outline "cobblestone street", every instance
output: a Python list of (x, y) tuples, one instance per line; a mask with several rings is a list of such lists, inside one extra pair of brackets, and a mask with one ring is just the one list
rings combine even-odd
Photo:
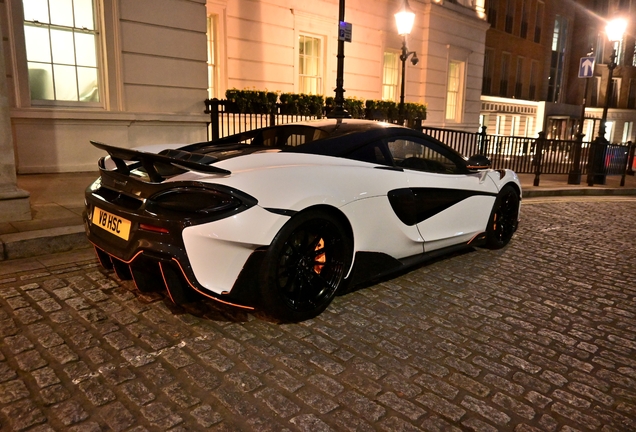
[(46, 267), (14, 270), (10, 261), (0, 264), (0, 431), (163, 431), (167, 430), (254, 431), (549, 431), (635, 431), (636, 419), (636, 198), (566, 198), (524, 200), (521, 225), (509, 247), (499, 251), (475, 250), (436, 261), (395, 278), (340, 297), (318, 318), (298, 324), (276, 324), (262, 317), (206, 302), (182, 309), (166, 301), (161, 294), (144, 295), (99, 267), (89, 250), (50, 258)]

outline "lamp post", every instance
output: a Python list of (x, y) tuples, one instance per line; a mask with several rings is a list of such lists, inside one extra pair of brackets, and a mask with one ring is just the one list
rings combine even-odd
[(405, 61), (412, 55), (411, 61), (414, 66), (419, 62), (419, 60), (415, 51), (408, 51), (406, 42), (406, 38), (411, 32), (414, 23), (415, 13), (411, 10), (407, 0), (403, 0), (401, 9), (394, 15), (395, 17), (398, 33), (403, 38), (400, 58), (401, 62), (401, 85), (399, 111), (399, 121), (402, 126), (404, 123), (404, 104), (405, 82)]
[[(608, 79), (606, 89), (605, 100), (600, 124), (597, 136), (591, 144), (588, 162), (588, 172), (587, 181), (589, 186), (593, 186), (596, 183), (603, 185), (606, 183), (606, 177), (604, 163), (604, 151), (609, 143), (605, 137), (606, 131), (606, 123), (610, 99), (613, 92), (613, 72), (617, 65), (617, 52), (613, 46), (608, 66)], [(605, 29), (609, 42), (614, 43), (621, 41), (627, 26), (627, 21), (621, 18), (615, 18), (607, 24)]]
[[(326, 116), (329, 118), (351, 118), (351, 115), (344, 109), (344, 80), (343, 76), (344, 72), (344, 39), (339, 37), (338, 43), (337, 64), (337, 74), (334, 104), (334, 109)], [(339, 0), (339, 23), (344, 23), (345, 5), (345, 0)]]

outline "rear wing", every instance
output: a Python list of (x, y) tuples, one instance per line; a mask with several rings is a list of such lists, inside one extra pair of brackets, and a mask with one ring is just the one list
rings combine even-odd
[(152, 182), (159, 182), (163, 181), (165, 177), (160, 172), (160, 165), (167, 166), (204, 173), (215, 174), (230, 175), (231, 171), (209, 165), (218, 159), (206, 155), (188, 152), (181, 150), (166, 150), (160, 154), (152, 153), (117, 147), (94, 141), (90, 141), (92, 145), (99, 149), (107, 152), (116, 166), (116, 170), (125, 175), (129, 175), (131, 170), (131, 165), (127, 164), (126, 161), (137, 162), (144, 168)]

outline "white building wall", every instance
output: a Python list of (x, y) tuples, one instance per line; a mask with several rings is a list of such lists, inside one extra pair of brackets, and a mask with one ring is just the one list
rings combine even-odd
[[(206, 20), (210, 12), (218, 16), (218, 96), (222, 98), (227, 88), (248, 88), (284, 92), (298, 92), (298, 34), (305, 33), (322, 37), (325, 43), (323, 94), (331, 97), (336, 83), (338, 0), (98, 0), (100, 26), (102, 103), (100, 107), (39, 105), (30, 101), (21, 0), (0, 2), (0, 18), (7, 22), (4, 38), (13, 130), (18, 173), (96, 170), (96, 160), (104, 154), (88, 144), (89, 139), (127, 147), (156, 143), (192, 142), (206, 139), (208, 117), (203, 112), (208, 86)], [(475, 131), (478, 124), (482, 61), (487, 24), (475, 9), (440, 0), (410, 0), (416, 14), (415, 27), (408, 41), (409, 50), (416, 50), (421, 62), (416, 66), (407, 63), (405, 98), (407, 102), (427, 103), (428, 107), (428, 125)], [(381, 99), (383, 51), (400, 49), (402, 40), (396, 33), (393, 15), (399, 6), (395, 0), (347, 0), (345, 19), (353, 24), (353, 42), (345, 44), (345, 97)], [(465, 61), (462, 115), (458, 122), (448, 123), (444, 119), (448, 63), (451, 59)]]
[(204, 140), (207, 135), (206, 123), (209, 118), (203, 114), (207, 85), (206, 48), (206, 23), (205, 0), (102, 0), (97, 2), (101, 45), (101, 106), (91, 107), (69, 104), (32, 103), (29, 94), (21, 0), (0, 4), (2, 14), (11, 24), (11, 32), (5, 32), (10, 53), (7, 71), (11, 79), (10, 87), (13, 99), (11, 114), (18, 173), (78, 171), (95, 171), (97, 159), (104, 154), (90, 145), (89, 140), (101, 141), (124, 147), (156, 143), (190, 142)]

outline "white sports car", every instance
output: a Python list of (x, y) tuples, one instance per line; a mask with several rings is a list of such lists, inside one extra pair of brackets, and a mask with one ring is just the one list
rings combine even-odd
[(197, 293), (237, 307), (258, 308), (281, 320), (298, 321), (320, 315), (338, 292), (460, 248), (479, 246), (499, 249), (507, 244), (517, 228), (521, 195), (520, 183), (514, 171), (489, 169), (489, 161), (481, 155), (466, 159), (446, 145), (415, 130), (384, 123), (356, 120), (323, 120), (257, 129), (217, 140), (178, 147), (154, 146), (153, 151), (125, 149), (92, 142), (110, 155), (99, 160), (100, 177), (86, 191), (85, 221), (88, 237), (94, 245), (101, 264), (123, 279), (132, 278), (140, 291), (166, 289), (174, 303), (188, 302)]

